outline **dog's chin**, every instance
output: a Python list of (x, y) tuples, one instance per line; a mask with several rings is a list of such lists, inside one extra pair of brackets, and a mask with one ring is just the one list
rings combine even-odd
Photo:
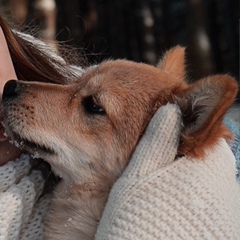
[(43, 157), (47, 155), (55, 155), (55, 150), (50, 147), (41, 143), (25, 138), (14, 132), (12, 132), (11, 135), (13, 140), (12, 141), (12, 142), (15, 146), (28, 152), (34, 157), (38, 158), (39, 157)]

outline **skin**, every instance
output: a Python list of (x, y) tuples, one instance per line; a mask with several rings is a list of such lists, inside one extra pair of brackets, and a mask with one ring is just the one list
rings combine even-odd
[(9, 141), (10, 139), (5, 136), (3, 127), (1, 123), (2, 122), (1, 107), (2, 109), (1, 102), (3, 88), (6, 82), (11, 79), (17, 79), (15, 71), (12, 62), (7, 45), (4, 35), (0, 26), (0, 166), (1, 166), (5, 164), (9, 161), (16, 159), (21, 153), (21, 150), (12, 145)]

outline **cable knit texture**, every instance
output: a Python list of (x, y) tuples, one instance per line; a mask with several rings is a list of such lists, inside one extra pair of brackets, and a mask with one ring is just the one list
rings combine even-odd
[(27, 155), (23, 155), (18, 159), (8, 163), (0, 168), (0, 234), (0, 240), (11, 240), (22, 239), (37, 240), (42, 239), (42, 232), (43, 234), (42, 224), (43, 218), (48, 208), (49, 202), (49, 195), (39, 198), (44, 186), (44, 180), (41, 172), (36, 170), (30, 171), (31, 166), (30, 162), (30, 157)]
[(240, 236), (240, 187), (236, 180), (236, 169), (234, 156), (224, 140), (220, 140), (214, 149), (208, 152), (204, 160), (200, 160), (183, 157), (176, 160), (174, 158), (177, 152), (179, 133), (181, 126), (179, 109), (173, 105), (168, 105), (159, 109), (151, 121), (145, 134), (138, 145), (128, 167), (113, 188), (103, 214), (96, 236), (97, 240), (110, 240), (136, 239), (140, 240), (169, 239), (199, 240), (206, 239), (220, 239), (237, 240)]

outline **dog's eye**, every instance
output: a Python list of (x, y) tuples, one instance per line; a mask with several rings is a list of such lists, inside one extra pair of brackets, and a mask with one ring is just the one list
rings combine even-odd
[(97, 114), (101, 115), (105, 114), (105, 110), (100, 106), (96, 99), (93, 96), (90, 96), (86, 97), (83, 101), (83, 105), (86, 112), (92, 114)]

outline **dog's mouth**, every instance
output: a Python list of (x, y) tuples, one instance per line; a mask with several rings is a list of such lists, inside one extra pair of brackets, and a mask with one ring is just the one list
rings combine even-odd
[(11, 134), (13, 140), (12, 141), (13, 144), (17, 147), (21, 149), (23, 149), (27, 151), (36, 157), (40, 157), (42, 155), (54, 155), (55, 153), (55, 151), (50, 147), (48, 147), (48, 146), (25, 138), (18, 135), (17, 133), (13, 132)]
[(0, 123), (0, 142), (3, 141), (9, 140), (8, 139), (8, 138), (5, 132), (5, 130), (3, 126), (2, 127), (2, 123)]

